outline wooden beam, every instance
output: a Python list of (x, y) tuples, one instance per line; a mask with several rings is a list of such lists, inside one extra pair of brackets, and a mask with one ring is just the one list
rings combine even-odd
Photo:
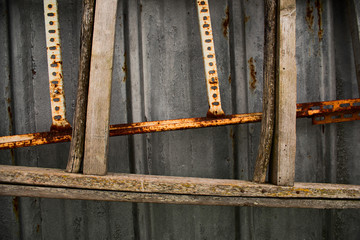
[(358, 86), (358, 91), (360, 95), (360, 5), (358, 1), (359, 0), (347, 0), (345, 1), (346, 7), (347, 26), (350, 27), (352, 44), (354, 59), (355, 66), (355, 70)]
[(72, 130), (72, 138), (70, 146), (69, 158), (66, 170), (69, 172), (79, 172), (84, 155), (85, 131), (87, 106), (89, 82), (90, 68), (91, 50), (93, 33), (95, 0), (83, 0), (83, 13), (82, 18), (80, 44), (80, 59), (78, 79), (78, 86), (76, 104)]
[(107, 157), (108, 149), (109, 127), (110, 107), (113, 59), (114, 47), (115, 27), (117, 4), (117, 0), (96, 0), (92, 52), (91, 59), (90, 76), (87, 115), (85, 140), (84, 161), (84, 166), (83, 170), (84, 174), (105, 175), (107, 172)]
[(274, 154), (273, 158), (270, 178), (272, 183), (278, 185), (284, 185), (291, 186), (294, 184), (295, 172), (296, 137), (296, 79), (297, 75), (295, 54), (296, 48), (296, 0), (279, 0), (279, 9), (277, 50), (278, 57), (276, 95), (276, 117), (275, 126), (274, 149)]
[(211, 196), (191, 195), (166, 194), (152, 193), (124, 192), (115, 191), (97, 190), (50, 187), (26, 186), (18, 185), (0, 184), (0, 195), (7, 196), (32, 197), (53, 198), (63, 199), (84, 200), (109, 201), (153, 203), (179, 204), (229, 206), (240, 206), (290, 208), (306, 208), (327, 209), (336, 208), (334, 209), (356, 208), (360, 208), (360, 200), (335, 200), (313, 199), (264, 198), (244, 197)]
[(110, 173), (105, 176), (85, 175), (81, 174), (69, 173), (59, 169), (39, 168), (0, 165), (0, 182), (4, 184), (31, 185), (36, 186), (68, 188), (119, 191), (127, 192), (150, 193), (180, 194), (191, 195), (237, 197), (262, 197), (285, 198), (294, 198), (299, 199), (308, 198), (331, 199), (360, 199), (360, 186), (356, 185), (349, 185), (314, 183), (296, 183), (292, 187), (267, 184), (260, 184), (247, 181), (224, 179), (216, 179), (162, 176), (114, 173)]
[(263, 105), (261, 127), (261, 135), (255, 167), (253, 179), (254, 182), (264, 183), (265, 181), (271, 153), (273, 141), (274, 126), (275, 118), (275, 90), (276, 68), (276, 43), (277, 21), (277, 0), (264, 0), (265, 4), (264, 35), (264, 73), (263, 96)]

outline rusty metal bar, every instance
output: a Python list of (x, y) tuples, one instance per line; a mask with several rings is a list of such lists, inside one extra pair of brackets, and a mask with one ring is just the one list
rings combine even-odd
[[(229, 115), (219, 118), (190, 118), (170, 120), (155, 121), (124, 124), (110, 125), (110, 136), (128, 135), (146, 133), (167, 131), (191, 129), (248, 123), (252, 123), (261, 121), (262, 113), (252, 113), (248, 114), (241, 114)], [(360, 98), (358, 99), (352, 99), (321, 102), (316, 102), (297, 104), (297, 118), (302, 118), (309, 117), (314, 119), (322, 116), (337, 115), (342, 114), (345, 116), (350, 113), (359, 115), (360, 111)], [(46, 132), (18, 135), (0, 137), (0, 149), (9, 149), (47, 144), (54, 143), (71, 141), (71, 129), (57, 132)], [(358, 120), (360, 119), (344, 118), (331, 118), (331, 123), (346, 121)], [(317, 122), (314, 124), (322, 124)]]
[(57, 5), (57, 0), (44, 0), (44, 12), (45, 22), (46, 40), (48, 61), (48, 65), (49, 85), (51, 105), (52, 119), (52, 123), (51, 130), (60, 130), (70, 128), (70, 124), (66, 119), (65, 101), (63, 84), (62, 61), (60, 40), (59, 23)]
[(197, 0), (197, 4), (199, 24), (200, 31), (201, 37), (202, 49), (206, 81), (209, 109), (207, 113), (207, 117), (219, 117), (225, 115), (223, 109), (222, 111), (221, 103), (218, 77), (216, 61), (215, 50), (211, 25), (210, 12), (209, 7), (208, 0), (202, 0), (204, 1)]

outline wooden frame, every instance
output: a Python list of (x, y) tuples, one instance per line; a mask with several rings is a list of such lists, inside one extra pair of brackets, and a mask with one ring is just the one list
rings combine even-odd
[[(0, 166), (0, 195), (14, 196), (76, 199), (110, 201), (141, 202), (182, 204), (217, 205), (242, 206), (314, 208), (360, 208), (360, 186), (354, 185), (347, 185), (316, 183), (294, 183), (292, 172), (286, 184), (291, 186), (283, 186), (276, 180), (277, 185), (256, 183), (247, 181), (222, 179), (215, 179), (180, 177), (111, 173), (104, 176), (98, 176), (68, 173), (63, 170), (13, 166)], [(290, 74), (285, 77), (290, 78), (296, 74), (296, 69), (291, 68), (294, 64), (294, 44), (287, 47), (290, 52)], [(284, 114), (291, 114), (292, 121), (289, 127), (293, 128), (296, 115), (295, 103), (293, 109), (281, 108)], [(285, 7), (282, 9), (292, 12), (297, 10), (293, 8), (294, 0), (280, 0), (280, 3), (289, 3), (291, 7)], [(284, 87), (282, 89), (285, 99), (292, 88)], [(294, 162), (290, 159), (288, 167), (291, 171), (295, 168)], [(148, 132), (154, 132), (154, 126), (148, 123)], [(198, 128), (204, 121), (211, 121), (208, 119), (198, 119)], [(260, 121), (261, 113), (255, 115), (256, 121)], [(136, 125), (141, 125), (146, 123), (131, 124), (132, 129), (136, 129)], [(277, 178), (285, 174), (276, 170)], [(277, 161), (278, 166), (283, 166), (283, 161)], [(180, 124), (174, 120), (167, 120), (170, 122), (175, 121), (175, 125)], [(291, 144), (294, 140), (294, 136), (291, 136)], [(294, 152), (294, 147), (290, 146), (290, 150)], [(159, 127), (161, 131), (167, 129)], [(221, 120), (211, 119), (215, 122)], [(281, 60), (279, 65), (283, 67)], [(213, 126), (219, 125), (213, 122)], [(283, 156), (278, 159), (283, 160)]]

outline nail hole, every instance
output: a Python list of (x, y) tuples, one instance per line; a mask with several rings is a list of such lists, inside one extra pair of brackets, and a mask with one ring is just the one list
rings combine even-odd
[(312, 106), (314, 107), (310, 107), (310, 110), (320, 110), (320, 106)]
[(319, 116), (321, 117), (317, 117), (316, 116), (315, 121), (322, 121), (326, 118), (323, 116)]

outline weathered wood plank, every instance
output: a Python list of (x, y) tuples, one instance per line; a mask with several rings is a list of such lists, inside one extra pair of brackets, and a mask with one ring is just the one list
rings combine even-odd
[(112, 75), (113, 55), (114, 49), (115, 27), (117, 4), (117, 0), (96, 0), (92, 52), (91, 58), (90, 75), (86, 128), (84, 158), (84, 166), (83, 170), (84, 174), (106, 175), (107, 171), (107, 158), (108, 148), (109, 128), (110, 106)]
[(78, 79), (78, 86), (76, 104), (72, 130), (72, 138), (71, 142), (68, 162), (66, 171), (71, 172), (79, 172), (84, 155), (85, 132), (87, 104), (89, 83), (90, 67), (91, 52), (94, 18), (94, 12), (95, 0), (83, 0), (83, 10), (81, 30), (80, 47), (80, 59)]
[(277, 22), (277, 0), (264, 0), (265, 6), (264, 33), (264, 73), (263, 96), (263, 104), (261, 128), (261, 135), (255, 167), (253, 179), (254, 182), (264, 183), (266, 179), (267, 170), (269, 163), (270, 156), (272, 148), (275, 117), (275, 89), (276, 67), (276, 44)]
[(228, 206), (243, 206), (260, 207), (295, 208), (337, 209), (354, 208), (360, 208), (360, 200), (335, 200), (313, 199), (262, 198), (246, 197), (234, 197), (190, 195), (167, 194), (151, 193), (124, 192), (112, 191), (91, 190), (87, 189), (58, 188), (48, 187), (27, 186), (0, 184), (0, 195), (7, 196), (32, 197), (53, 198), (65, 199), (82, 200), (112, 201), (129, 202), (142, 202), (155, 203), (178, 204), (205, 205)]
[(355, 71), (358, 84), (358, 90), (360, 94), (360, 30), (360, 11), (360, 5), (358, 1), (359, 0), (347, 0), (345, 1), (346, 5), (346, 13), (348, 23), (347, 26), (350, 27), (352, 42), (353, 53), (354, 57), (355, 67)]
[(295, 55), (296, 47), (296, 41), (295, 37), (296, 27), (296, 0), (279, 0), (278, 35), (277, 47), (278, 55), (278, 61), (276, 93), (276, 117), (275, 126), (274, 149), (274, 154), (271, 167), (270, 178), (272, 183), (278, 185), (284, 185), (291, 186), (294, 184), (295, 172), (296, 135), (296, 80), (297, 76)]
[(333, 199), (360, 199), (360, 186), (354, 185), (325, 184), (321, 183), (296, 183), (293, 187), (268, 184), (260, 184), (247, 181), (223, 179), (192, 178), (188, 177), (175, 177), (131, 174), (111, 173), (105, 176), (99, 176), (68, 173), (63, 170), (56, 169), (25, 167), (0, 165), (0, 182), (7, 184), (33, 185), (53, 187), (61, 187), (85, 189), (122, 191), (131, 192), (154, 193), (179, 194), (219, 196), (263, 197), (290, 198), (310, 198)]

